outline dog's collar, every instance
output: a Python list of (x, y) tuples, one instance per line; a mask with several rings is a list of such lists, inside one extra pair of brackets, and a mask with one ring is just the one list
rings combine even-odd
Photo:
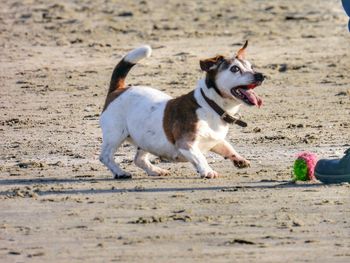
[(206, 84), (208, 88), (213, 88), (217, 93), (219, 95), (222, 97), (222, 95), (215, 82), (211, 80), (209, 76), (207, 74), (205, 81)]
[(225, 111), (216, 103), (212, 100), (207, 97), (202, 89), (203, 88), (200, 88), (201, 94), (210, 107), (219, 115), (222, 120), (230, 124), (234, 123), (242, 127), (247, 127), (247, 123), (243, 121), (238, 117), (232, 116), (230, 115)]

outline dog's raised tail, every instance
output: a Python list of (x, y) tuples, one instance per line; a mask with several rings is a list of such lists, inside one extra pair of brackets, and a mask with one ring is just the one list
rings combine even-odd
[(125, 79), (127, 75), (131, 68), (135, 65), (141, 60), (150, 56), (152, 51), (151, 47), (147, 45), (146, 45), (139, 47), (131, 51), (125, 56), (123, 58), (116, 66), (113, 71), (110, 83), (110, 85), (108, 93), (109, 94), (119, 89), (123, 89), (125, 86)]

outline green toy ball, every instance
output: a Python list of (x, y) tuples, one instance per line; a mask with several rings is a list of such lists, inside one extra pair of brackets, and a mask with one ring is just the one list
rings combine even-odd
[(293, 166), (294, 174), (294, 180), (301, 181), (307, 181), (308, 179), (308, 170), (307, 165), (305, 161), (306, 160), (301, 159), (297, 159), (294, 163), (294, 168)]
[(317, 162), (317, 157), (315, 154), (308, 152), (304, 152), (297, 155), (299, 157), (295, 160), (293, 168), (294, 174), (294, 178), (292, 178), (296, 181), (306, 181), (313, 180), (315, 179), (314, 172), (315, 166)]

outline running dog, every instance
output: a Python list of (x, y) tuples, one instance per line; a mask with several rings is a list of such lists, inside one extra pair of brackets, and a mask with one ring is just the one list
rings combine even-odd
[(116, 66), (113, 72), (108, 93), (100, 120), (103, 136), (103, 140), (100, 160), (113, 174), (116, 179), (124, 179), (131, 178), (130, 174), (121, 169), (114, 159), (114, 155), (120, 145), (126, 140), (133, 144), (138, 148), (134, 159), (135, 165), (143, 169), (150, 176), (158, 176), (167, 175), (168, 171), (155, 166), (148, 159), (149, 153), (171, 161), (192, 163), (202, 178), (217, 178), (219, 174), (209, 166), (204, 154), (210, 151), (232, 161), (235, 166), (239, 168), (250, 167), (250, 162), (238, 154), (229, 142), (225, 140), (231, 122), (244, 127), (246, 123), (236, 116), (241, 104), (261, 107), (262, 99), (252, 90), (263, 82), (264, 75), (255, 71), (250, 62), (245, 59), (245, 52), (248, 42), (232, 57), (225, 57), (220, 55), (200, 61), (200, 68), (206, 73), (204, 78), (198, 81), (197, 87), (192, 91), (177, 98), (173, 98), (158, 90), (144, 86), (125, 86), (125, 79), (131, 68), (144, 58), (150, 57), (152, 49), (148, 46), (143, 46), (129, 52)]

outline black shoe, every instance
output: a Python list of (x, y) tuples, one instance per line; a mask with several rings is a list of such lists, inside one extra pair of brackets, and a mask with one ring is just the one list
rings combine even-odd
[(322, 159), (317, 162), (315, 169), (315, 177), (320, 181), (327, 184), (336, 183), (349, 182), (350, 184), (350, 147), (349, 149), (345, 151), (345, 155), (343, 158), (339, 159)]

